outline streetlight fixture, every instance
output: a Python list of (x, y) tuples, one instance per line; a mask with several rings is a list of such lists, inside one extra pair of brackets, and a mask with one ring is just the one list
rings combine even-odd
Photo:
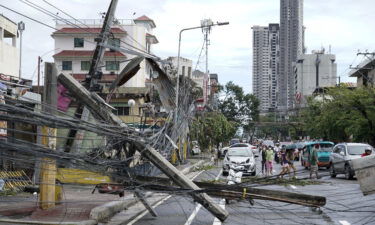
[(20, 49), (19, 64), (19, 78), (21, 78), (22, 66), (22, 34), (25, 29), (25, 23), (22, 21), (18, 23), (18, 29), (20, 32)]
[[(220, 22), (212, 23), (212, 20), (211, 23), (202, 23), (201, 26), (192, 27), (188, 28), (185, 28), (181, 30), (180, 29), (179, 36), (178, 55), (177, 60), (177, 73), (176, 78), (177, 76), (176, 87), (176, 99), (175, 97), (176, 113), (175, 119), (177, 122), (177, 113), (179, 94), (179, 71), (180, 57), (181, 39), (182, 32), (189, 30), (205, 28), (211, 28), (212, 26), (216, 26), (229, 25), (229, 22)], [(207, 21), (209, 20), (204, 20)]]

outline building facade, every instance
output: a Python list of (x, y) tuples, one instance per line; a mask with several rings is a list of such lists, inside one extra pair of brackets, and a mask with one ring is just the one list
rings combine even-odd
[[(103, 20), (88, 19), (79, 20), (81, 28), (69, 24), (65, 21), (56, 21), (56, 26), (57, 30), (52, 35), (55, 41), (55, 51), (54, 60), (59, 70), (70, 74), (80, 81), (85, 79), (85, 76), (88, 72), (93, 54), (96, 46), (95, 39), (101, 31)], [(112, 36), (107, 43), (119, 47), (125, 47), (134, 50), (139, 50), (150, 53), (153, 44), (159, 43), (153, 34), (153, 30), (156, 26), (153, 20), (145, 16), (132, 20), (117, 19), (111, 29)], [(108, 49), (104, 55), (102, 69), (103, 75), (100, 83), (108, 83), (112, 82), (126, 65), (126, 60), (135, 56)], [(145, 80), (150, 77), (151, 73), (150, 69), (145, 62), (141, 62), (141, 68), (136, 75), (125, 84), (126, 87), (145, 87)], [(74, 21), (68, 21), (72, 22), (78, 23)]]
[(293, 63), (296, 62), (298, 55), (302, 55), (304, 48), (304, 41), (303, 12), (303, 0), (280, 0), (280, 74), (278, 80), (279, 89), (278, 100), (278, 108), (281, 110), (286, 110), (294, 107), (295, 91), (296, 82), (295, 75), (293, 71)]
[(260, 100), (260, 112), (265, 113), (271, 111), (277, 108), (277, 98), (278, 96), (277, 79), (279, 72), (279, 24), (269, 24), (269, 26), (252, 26), (253, 34), (253, 92), (256, 97)]
[(311, 96), (317, 88), (323, 88), (332, 87), (336, 86), (337, 82), (337, 69), (336, 58), (334, 54), (325, 54), (324, 50), (319, 51), (314, 51), (310, 54), (303, 54), (299, 56), (295, 65), (294, 69), (296, 80), (295, 91), (296, 89), (295, 99), (295, 103), (298, 108), (298, 106), (302, 107), (306, 105), (306, 97)]
[(17, 47), (17, 37), (18, 27), (16, 23), (4, 16), (0, 14), (0, 73), (8, 76), (19, 77), (19, 50)]
[[(70, 74), (79, 81), (84, 81), (89, 70), (91, 62), (96, 46), (95, 38), (99, 35), (103, 23), (103, 19), (85, 19), (77, 21), (75, 20), (69, 21), (56, 21), (56, 26), (57, 30), (52, 35), (55, 41), (55, 55), (53, 56), (57, 67), (60, 71)], [(140, 65), (139, 71), (128, 81), (113, 93), (110, 103), (115, 109), (114, 113), (128, 123), (136, 123), (140, 121), (141, 110), (140, 109), (145, 100), (148, 90), (146, 86), (146, 80), (152, 76), (152, 69), (145, 60)], [(151, 53), (152, 45), (158, 43), (157, 39), (153, 34), (153, 30), (156, 26), (153, 20), (144, 15), (134, 20), (117, 19), (111, 28), (111, 36), (107, 43), (117, 47), (126, 48), (144, 53)], [(103, 87), (102, 94), (104, 97), (108, 94), (108, 90), (111, 83), (115, 80), (131, 58), (136, 56), (109, 49), (107, 49), (104, 54), (101, 67), (103, 74), (99, 82)], [(127, 104), (130, 99), (135, 100), (135, 106), (132, 107)]]
[[(180, 57), (178, 72), (179, 75), (182, 76), (187, 76), (190, 78), (192, 78), (192, 60), (186, 58)], [(168, 64), (172, 67), (172, 68), (176, 70), (177, 66), (177, 61), (178, 57), (169, 57), (163, 61)]]

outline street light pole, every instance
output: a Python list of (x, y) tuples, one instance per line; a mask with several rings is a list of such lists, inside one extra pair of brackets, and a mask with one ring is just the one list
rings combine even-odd
[(176, 95), (175, 102), (176, 108), (175, 113), (175, 122), (177, 122), (177, 112), (179, 101), (179, 70), (180, 60), (180, 56), (181, 40), (182, 32), (189, 30), (205, 28), (207, 28), (218, 25), (218, 26), (227, 25), (230, 23), (228, 22), (216, 22), (218, 23), (213, 23), (209, 25), (203, 25), (194, 27), (186, 28), (180, 30), (179, 35), (178, 53), (177, 60), (177, 70), (176, 79), (177, 77), (176, 86)]
[(20, 32), (20, 49), (19, 64), (19, 77), (21, 80), (22, 64), (22, 34), (25, 29), (25, 23), (22, 21), (18, 23), (18, 29)]

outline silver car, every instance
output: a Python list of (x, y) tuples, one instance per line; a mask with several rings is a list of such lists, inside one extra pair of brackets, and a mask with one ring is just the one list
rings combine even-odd
[(241, 171), (245, 175), (250, 175), (255, 176), (256, 174), (256, 168), (255, 159), (251, 149), (237, 148), (229, 148), (224, 158), (223, 165), (223, 175), (228, 175), (230, 167), (232, 167), (236, 172)]
[(357, 143), (341, 143), (334, 146), (333, 151), (330, 156), (330, 176), (335, 178), (337, 174), (345, 174), (345, 178), (348, 179), (352, 179), (355, 174), (353, 169), (351, 160), (356, 159), (361, 157), (361, 156), (365, 151), (365, 149), (370, 149), (374, 151), (372, 147), (371, 146), (367, 144)]

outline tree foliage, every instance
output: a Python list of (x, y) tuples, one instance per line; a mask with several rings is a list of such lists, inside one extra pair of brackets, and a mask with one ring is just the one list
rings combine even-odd
[(308, 102), (309, 106), (304, 113), (305, 122), (306, 122), (305, 128), (308, 134), (314, 138), (322, 138), (336, 142), (345, 141), (367, 142), (373, 145), (375, 144), (375, 89), (371, 88), (364, 88), (350, 89), (347, 87), (337, 87), (329, 90), (321, 100), (310, 98)]
[(244, 128), (244, 130), (248, 132), (254, 128), (253, 122), (259, 120), (259, 107), (260, 101), (252, 94), (245, 94), (242, 88), (232, 82), (228, 82), (222, 89), (223, 98), (219, 101), (219, 109), (228, 120), (236, 122), (240, 126)]
[(232, 121), (228, 121), (226, 117), (222, 113), (218, 112), (209, 112), (197, 117), (196, 117), (195, 121), (191, 124), (190, 131), (191, 140), (197, 140), (201, 148), (206, 149), (210, 146), (218, 146), (220, 142), (224, 143), (229, 141), (234, 135), (236, 131), (236, 124)]

